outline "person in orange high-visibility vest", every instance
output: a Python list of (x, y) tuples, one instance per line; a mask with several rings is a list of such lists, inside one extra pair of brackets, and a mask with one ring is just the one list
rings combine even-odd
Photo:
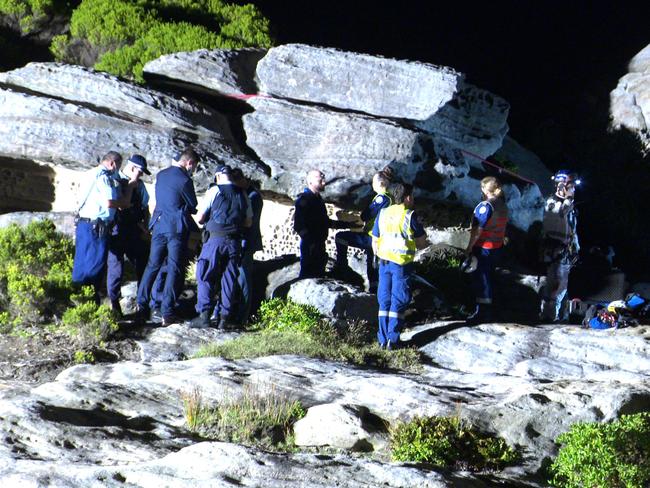
[(492, 319), (492, 304), (493, 274), (496, 261), (500, 255), (504, 243), (506, 228), (508, 221), (508, 211), (501, 184), (496, 177), (486, 177), (481, 180), (481, 188), (483, 199), (476, 207), (473, 214), (470, 238), (466, 250), (466, 256), (474, 255), (477, 259), (476, 270), (471, 273), (472, 285), (476, 301), (476, 307), (474, 311), (467, 319), (468, 324), (477, 324), (487, 322)]
[(412, 208), (414, 203), (411, 185), (397, 183), (391, 189), (394, 203), (380, 211), (375, 221), (372, 232), (372, 244), (374, 253), (379, 259), (379, 282), (377, 292), (379, 308), (378, 317), (379, 327), (377, 336), (380, 347), (388, 349), (401, 348), (400, 333), (403, 327), (404, 313), (411, 301), (411, 294), (409, 280), (414, 271), (413, 266), (416, 250), (429, 246), (424, 229), (419, 222)]

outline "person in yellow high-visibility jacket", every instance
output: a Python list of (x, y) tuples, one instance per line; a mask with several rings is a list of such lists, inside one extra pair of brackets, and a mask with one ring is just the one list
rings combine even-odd
[(373, 250), (379, 261), (379, 281), (377, 293), (379, 307), (378, 320), (379, 318), (378, 341), (380, 346), (391, 350), (400, 346), (400, 332), (403, 327), (404, 313), (411, 300), (411, 293), (409, 280), (413, 273), (413, 265), (416, 249), (422, 249), (428, 246), (426, 235), (413, 210), (414, 201), (412, 184), (395, 184), (391, 189), (394, 204), (381, 210), (376, 218), (372, 232)]

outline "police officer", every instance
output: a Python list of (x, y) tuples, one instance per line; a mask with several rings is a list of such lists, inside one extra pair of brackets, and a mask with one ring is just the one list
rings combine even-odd
[(556, 186), (555, 193), (546, 200), (543, 219), (542, 255), (547, 267), (546, 282), (541, 294), (540, 320), (555, 322), (569, 318), (566, 310), (562, 310), (562, 303), (567, 291), (570, 269), (577, 260), (580, 249), (577, 232), (577, 211), (574, 205), (575, 190), (580, 181), (575, 173), (567, 170), (560, 170), (553, 177)]
[(110, 237), (107, 264), (107, 290), (112, 309), (118, 316), (122, 315), (120, 303), (124, 258), (125, 255), (134, 264), (138, 281), (140, 281), (147, 262), (149, 251), (149, 234), (146, 226), (149, 220), (149, 195), (141, 178), (142, 174), (150, 175), (145, 158), (137, 153), (129, 158), (124, 166), (120, 168), (115, 177), (122, 192), (126, 191), (130, 181), (136, 180), (136, 185), (131, 194), (130, 207), (116, 211), (115, 222)]
[(379, 309), (379, 326), (377, 335), (380, 346), (392, 349), (400, 347), (400, 333), (403, 327), (405, 311), (411, 301), (411, 294), (409, 281), (414, 271), (413, 265), (416, 249), (423, 249), (429, 245), (426, 235), (413, 210), (414, 201), (412, 185), (407, 184), (395, 184), (392, 188), (394, 204), (381, 210), (374, 224), (372, 232), (372, 243), (374, 252), (379, 258), (379, 280), (377, 294)]
[(477, 261), (475, 270), (471, 273), (472, 285), (475, 296), (476, 306), (474, 312), (466, 319), (469, 325), (483, 323), (492, 319), (493, 275), (496, 262), (500, 255), (504, 242), (506, 229), (508, 221), (508, 212), (501, 184), (497, 178), (489, 176), (481, 180), (482, 201), (474, 209), (469, 241), (465, 252), (467, 256), (474, 256)]
[(132, 191), (138, 181), (130, 179), (121, 199), (117, 181), (113, 177), (114, 172), (118, 169), (122, 161), (121, 155), (111, 150), (102, 157), (97, 167), (91, 171), (89, 179), (83, 191), (83, 196), (78, 212), (76, 231), (75, 253), (72, 274), (72, 281), (78, 284), (87, 285), (92, 284), (95, 289), (95, 300), (99, 303), (99, 294), (98, 290), (106, 264), (111, 228), (114, 222), (115, 215), (117, 208), (126, 208), (129, 204)]
[(197, 201), (192, 176), (200, 160), (198, 154), (191, 148), (187, 148), (173, 161), (171, 166), (157, 173), (155, 188), (156, 206), (148, 227), (153, 232), (149, 259), (139, 285), (137, 298), (138, 310), (137, 321), (142, 322), (148, 319), (150, 314), (149, 305), (151, 298), (151, 290), (157, 275), (165, 259), (167, 259), (167, 267), (161, 307), (163, 325), (169, 325), (175, 322), (176, 284), (183, 271), (183, 260), (190, 230), (196, 226), (191, 215), (196, 213)]
[(390, 168), (387, 168), (374, 175), (372, 182), (373, 189), (376, 193), (371, 203), (361, 214), (361, 218), (364, 222), (364, 227), (362, 232), (345, 231), (338, 232), (335, 237), (336, 251), (336, 265), (339, 269), (348, 267), (347, 253), (349, 246), (360, 248), (366, 251), (367, 276), (369, 283), (369, 291), (372, 293), (376, 292), (378, 279), (378, 274), (373, 262), (374, 258), (374, 254), (372, 250), (372, 230), (376, 218), (380, 210), (389, 206), (392, 204), (392, 196), (388, 193), (388, 189), (391, 179), (391, 175)]
[(324, 277), (328, 257), (325, 244), (329, 228), (350, 228), (350, 223), (333, 220), (328, 217), (326, 207), (320, 195), (325, 188), (326, 183), (324, 174), (319, 170), (310, 170), (307, 175), (307, 186), (295, 201), (294, 230), (300, 237), (300, 278)]
[(219, 318), (218, 329), (234, 328), (234, 298), (237, 285), (238, 270), (242, 256), (242, 242), (245, 230), (251, 227), (253, 214), (250, 202), (244, 190), (233, 183), (230, 177), (232, 170), (229, 166), (223, 165), (216, 170), (217, 184), (209, 189), (202, 203), (199, 221), (209, 233), (209, 238), (204, 244), (196, 265), (197, 297), (196, 311), (200, 314), (188, 324), (192, 328), (204, 328), (210, 326), (210, 314), (213, 304), (213, 296), (216, 282), (220, 277), (221, 287), (221, 296), (218, 313)]
[(245, 231), (244, 238), (242, 242), (242, 257), (238, 271), (238, 282), (241, 299), (236, 316), (236, 322), (240, 324), (247, 323), (250, 313), (252, 303), (253, 291), (252, 269), (253, 265), (253, 257), (255, 252), (263, 250), (262, 236), (260, 229), (260, 222), (263, 205), (263, 199), (258, 189), (252, 185), (249, 179), (245, 177), (239, 168), (233, 169), (231, 178), (234, 183), (245, 191), (249, 199), (252, 209), (252, 225)]

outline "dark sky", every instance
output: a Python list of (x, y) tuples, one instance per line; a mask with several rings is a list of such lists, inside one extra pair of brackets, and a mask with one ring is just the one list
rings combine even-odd
[(557, 115), (554, 111), (571, 111), (571, 104), (586, 91), (594, 91), (602, 95), (612, 89), (632, 56), (650, 42), (650, 2), (607, 2), (568, 0), (531, 2), (524, 0), (470, 2), (394, 0), (392, 7), (377, 7), (381, 2), (360, 0), (319, 2), (304, 0), (253, 0), (272, 21), (279, 43), (300, 42), (450, 66), (466, 74), (468, 81), (501, 95), (512, 104), (510, 121), (511, 131), (516, 136), (531, 130), (540, 121)]

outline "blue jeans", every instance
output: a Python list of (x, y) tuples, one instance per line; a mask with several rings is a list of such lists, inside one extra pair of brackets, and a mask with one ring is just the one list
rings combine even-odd
[(409, 284), (409, 280), (413, 272), (413, 264), (400, 265), (386, 260), (381, 260), (379, 270), (379, 281), (377, 293), (379, 308), (378, 318), (379, 324), (377, 337), (380, 345), (384, 346), (389, 339), (393, 344), (398, 343), (404, 322), (403, 315), (411, 300), (411, 292)]
[(183, 261), (187, 238), (187, 234), (175, 234), (159, 233), (152, 236), (151, 248), (148, 262), (138, 288), (137, 302), (139, 307), (144, 310), (148, 310), (151, 299), (152, 288), (166, 257), (167, 273), (165, 277), (161, 307), (163, 317), (173, 316), (177, 297), (176, 284), (184, 271)]
[(229, 237), (211, 237), (203, 246), (196, 267), (197, 293), (197, 302), (196, 309), (198, 313), (209, 312), (214, 304), (214, 293), (216, 282), (220, 278), (221, 290), (221, 296), (218, 315), (222, 319), (230, 319), (234, 314), (234, 300), (241, 257), (241, 239)]

